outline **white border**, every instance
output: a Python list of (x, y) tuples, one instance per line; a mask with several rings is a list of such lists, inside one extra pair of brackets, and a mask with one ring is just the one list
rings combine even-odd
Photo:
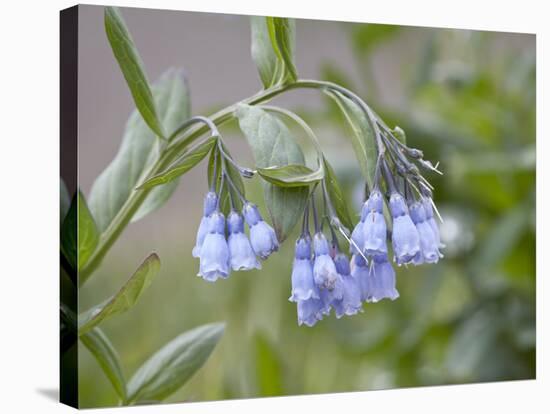
[[(58, 297), (58, 77), (58, 11), (74, 3), (59, 0), (18, 2), (13, 0), (3, 4), (1, 30), (2, 50), (0, 101), (2, 106), (1, 153), (2, 210), (0, 232), (2, 238), (0, 286), (1, 352), (0, 378), (1, 382), (0, 412), (69, 412), (73, 410), (55, 403), (38, 391), (57, 388), (58, 368), (57, 313)], [(542, 1), (460, 1), (394, 0), (374, 1), (339, 0), (335, 2), (280, 0), (269, 2), (247, 0), (188, 0), (184, 2), (172, 0), (115, 1), (116, 5), (244, 14), (279, 15), (334, 20), (379, 22), (409, 25), (464, 28), (537, 33), (537, 163), (537, 208), (538, 246), (543, 246), (537, 259), (538, 276), (537, 293), (537, 380), (491, 384), (433, 387), (370, 392), (217, 402), (134, 408), (132, 412), (152, 413), (283, 412), (346, 412), (392, 412), (396, 411), (432, 413), (522, 412), (541, 412), (549, 389), (548, 364), (543, 351), (543, 328), (549, 319), (543, 313), (543, 296), (550, 297), (544, 278), (548, 268), (543, 261), (548, 240), (547, 199), (541, 184), (548, 178), (548, 168), (540, 160), (548, 153), (547, 128), (543, 113), (548, 115), (547, 100), (548, 13)], [(105, 409), (105, 413), (121, 413), (120, 409)]]

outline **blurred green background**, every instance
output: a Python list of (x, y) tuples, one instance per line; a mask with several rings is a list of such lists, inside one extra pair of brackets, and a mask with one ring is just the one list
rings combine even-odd
[[(128, 228), (92, 279), (80, 290), (80, 310), (84, 310), (115, 292), (150, 251), (156, 251), (162, 259), (161, 273), (134, 309), (102, 325), (119, 352), (127, 378), (154, 351), (184, 330), (213, 321), (226, 321), (226, 333), (205, 366), (168, 402), (348, 391), (535, 378), (535, 37), (531, 35), (297, 20), (297, 64), (302, 76), (335, 81), (359, 93), (391, 126), (398, 125), (406, 131), (409, 145), (423, 150), (429, 160), (440, 161), (444, 176), (426, 175), (436, 187), (434, 198), (445, 221), (441, 226), (446, 258), (436, 265), (397, 269), (397, 283), (401, 297), (396, 301), (365, 305), (363, 314), (336, 320), (333, 315), (311, 328), (297, 326), (295, 305), (289, 302), (293, 236), (258, 271), (234, 273), (228, 280), (210, 284), (197, 277), (198, 262), (191, 257), (206, 181), (204, 163), (184, 177), (175, 197), (163, 208)], [(249, 37), (246, 17), (135, 10), (122, 10), (152, 77), (170, 65), (189, 61), (194, 114), (205, 114), (252, 94), (259, 86), (248, 52)], [(85, 63), (93, 49), (105, 55), (91, 68), (83, 68), (85, 86), (82, 97), (81, 186), (86, 193), (94, 179), (114, 155), (132, 104), (103, 35), (100, 8), (86, 6), (81, 29), (92, 34), (81, 53)], [(275, 101), (302, 115), (318, 134), (357, 215), (361, 201), (362, 183), (343, 120), (334, 105), (309, 91)], [(241, 61), (243, 72), (227, 60), (218, 72), (202, 61), (205, 53), (197, 46), (192, 53), (180, 45), (178, 58), (171, 61), (161, 57), (176, 50), (158, 50), (160, 44), (177, 44), (170, 25), (199, 40), (206, 20), (212, 44)], [(83, 407), (114, 405), (117, 400), (114, 391), (86, 349), (80, 346), (80, 402)], [(235, 156), (250, 166), (252, 159), (234, 122), (222, 127)], [(110, 93), (121, 95), (125, 103), (113, 109), (95, 82), (91, 71), (108, 73), (116, 87)], [(259, 181), (248, 182), (248, 197), (262, 205)], [(234, 72), (237, 85), (215, 88), (230, 83)], [(98, 135), (97, 124), (110, 127)], [(152, 30), (162, 19), (160, 34)], [(195, 26), (182, 24), (182, 20), (198, 22)]]

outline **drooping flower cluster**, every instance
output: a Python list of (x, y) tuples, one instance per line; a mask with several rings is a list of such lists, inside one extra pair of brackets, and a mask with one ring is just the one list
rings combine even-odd
[[(232, 208), (226, 220), (219, 207), (219, 196), (212, 190), (205, 195), (203, 215), (197, 234), (196, 244), (193, 250), (193, 256), (200, 259), (200, 267), (198, 275), (207, 281), (213, 282), (219, 279), (226, 279), (232, 271), (260, 269), (261, 265), (257, 257), (265, 260), (270, 254), (278, 249), (279, 245), (274, 230), (262, 218), (256, 205), (249, 202), (243, 204), (242, 214)], [(248, 226), (250, 238), (246, 235), (244, 226), (245, 220)]]
[(296, 242), (295, 255), (292, 273), (292, 293), (289, 300), (297, 303), (298, 324), (312, 326), (334, 309), (337, 318), (347, 315), (354, 315), (362, 311), (362, 303), (375, 303), (385, 299), (395, 300), (400, 296), (396, 288), (396, 275), (388, 255), (388, 238), (392, 242), (393, 260), (398, 266), (409, 264), (436, 263), (442, 256), (440, 252), (439, 229), (434, 219), (431, 199), (425, 197), (417, 201), (411, 199), (408, 204), (402, 195), (393, 191), (387, 200), (392, 219), (392, 228), (389, 233), (384, 214), (384, 197), (379, 189), (375, 188), (363, 205), (360, 219), (352, 233), (350, 243), (351, 260), (339, 250), (333, 233), (332, 249), (324, 234), (317, 230), (313, 238), (313, 253), (311, 249), (312, 242), (308, 232), (304, 232)]
[[(361, 101), (351, 93), (347, 95), (369, 118), (369, 128), (373, 128), (377, 154), (373, 176), (368, 176), (367, 195), (361, 209), (360, 218), (351, 233), (341, 223), (350, 221), (339, 197), (339, 210), (335, 211), (332, 198), (335, 192), (327, 189), (327, 176), (314, 181), (311, 176), (301, 184), (300, 175), (292, 176), (294, 169), (289, 169), (274, 179), (276, 185), (290, 177), (292, 185), (312, 186), (304, 215), (301, 234), (296, 242), (291, 277), (291, 293), (289, 301), (296, 303), (298, 324), (311, 327), (334, 310), (336, 318), (362, 313), (364, 303), (376, 303), (385, 299), (394, 300), (399, 297), (394, 266), (430, 264), (436, 263), (443, 257), (439, 229), (434, 217), (435, 206), (432, 199), (433, 186), (421, 175), (419, 167), (442, 174), (431, 162), (424, 160), (422, 151), (405, 145), (404, 133), (397, 127), (391, 130)], [(212, 183), (216, 180), (216, 157), (222, 157), (221, 185), (217, 194), (214, 183), (204, 200), (204, 210), (192, 255), (200, 259), (199, 276), (210, 282), (227, 278), (231, 271), (261, 269), (260, 260), (264, 260), (278, 250), (279, 242), (272, 227), (263, 220), (256, 205), (246, 200), (227, 172), (227, 162), (245, 178), (251, 178), (257, 171), (239, 166), (225, 150), (220, 137), (214, 153)], [(224, 181), (232, 187), (228, 191), (232, 209), (226, 218), (219, 207)], [(324, 205), (324, 216), (318, 216), (315, 207), (315, 192), (320, 187)], [(339, 236), (349, 243), (349, 256), (341, 250)], [(326, 219), (332, 236), (330, 242), (322, 231)], [(233, 193), (238, 196), (243, 206), (240, 213), (235, 208)], [(314, 223), (313, 238), (309, 226), (310, 209)], [(318, 164), (328, 166), (327, 161), (321, 156)], [(265, 176), (270, 169), (265, 167), (261, 176), (271, 183)], [(250, 230), (245, 234), (245, 222)]]

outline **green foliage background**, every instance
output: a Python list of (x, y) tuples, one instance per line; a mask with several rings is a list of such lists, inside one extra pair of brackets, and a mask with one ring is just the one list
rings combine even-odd
[[(534, 38), (529, 39), (531, 47), (504, 43), (498, 33), (435, 29), (422, 29), (363, 24), (342, 24), (355, 58), (359, 77), (349, 74), (335, 61), (326, 61), (316, 76), (350, 87), (368, 101), (391, 127), (396, 123), (406, 131), (409, 145), (423, 150), (429, 160), (440, 161), (444, 176), (429, 176), (436, 188), (435, 200), (445, 221), (442, 227), (446, 257), (438, 265), (397, 269), (398, 287), (401, 296), (397, 301), (366, 305), (364, 314), (336, 321), (333, 315), (313, 328), (297, 327), (295, 305), (289, 302), (293, 237), (256, 272), (234, 273), (228, 280), (210, 284), (194, 276), (199, 265), (190, 255), (200, 217), (187, 217), (182, 207), (182, 237), (162, 248), (162, 273), (132, 311), (105, 322), (104, 329), (115, 344), (125, 367), (132, 373), (148, 355), (185, 328), (222, 320), (227, 322), (224, 337), (203, 368), (168, 401), (186, 401), (346, 391), (533, 378), (535, 374), (535, 71)], [(324, 135), (322, 145), (344, 186), (356, 218), (361, 192), (360, 172), (352, 153), (338, 149), (350, 145), (338, 108), (327, 99), (321, 109), (293, 108), (317, 130), (335, 131)], [(110, 253), (117, 259), (108, 261), (80, 294), (81, 310), (104, 299), (108, 292), (113, 292), (134, 264), (122, 247)], [(397, 60), (402, 66), (388, 69), (399, 71), (401, 87), (399, 99), (384, 99), (385, 85), (380, 83), (373, 68), (378, 56), (401, 42), (405, 44), (412, 31), (418, 38), (420, 53)], [(116, 394), (86, 349), (80, 345), (80, 377), (81, 403), (84, 407), (116, 404)], [(247, 185), (247, 197), (258, 202), (262, 197), (258, 179)], [(236, 131), (236, 122), (221, 131)], [(296, 51), (298, 61), (307, 48)], [(139, 240), (153, 248), (153, 241)], [(178, 225), (178, 217), (166, 217)], [(187, 191), (184, 184), (176, 191)]]

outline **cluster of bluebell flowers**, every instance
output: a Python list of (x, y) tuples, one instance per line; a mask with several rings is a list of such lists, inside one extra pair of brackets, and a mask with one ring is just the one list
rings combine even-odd
[[(220, 196), (211, 190), (205, 195), (203, 214), (196, 237), (196, 244), (193, 250), (193, 256), (199, 258), (200, 264), (198, 276), (209, 282), (213, 282), (219, 279), (226, 279), (232, 271), (243, 271), (262, 268), (258, 257), (264, 260), (272, 253), (278, 250), (279, 244), (274, 230), (262, 218), (256, 205), (247, 201), (243, 203), (242, 213), (236, 211), (233, 205), (226, 219), (219, 206)], [(245, 232), (245, 220), (249, 230), (249, 237)]]
[[(399, 295), (396, 285), (396, 274), (392, 261), (398, 266), (413, 264), (436, 263), (442, 256), (439, 229), (434, 217), (434, 206), (431, 195), (431, 187), (408, 158), (416, 158), (422, 166), (437, 171), (437, 167), (422, 159), (422, 153), (418, 150), (410, 149), (397, 141), (392, 132), (386, 129), (385, 148), (379, 154), (374, 175), (374, 184), (361, 208), (360, 219), (348, 237), (335, 214), (323, 182), (322, 186), (326, 214), (332, 235), (331, 246), (318, 225), (312, 196), (311, 202), (315, 225), (315, 233), (312, 240), (309, 234), (306, 212), (302, 234), (296, 243), (295, 255), (292, 273), (292, 291), (289, 300), (297, 304), (298, 325), (313, 326), (333, 309), (337, 318), (362, 312), (363, 303), (375, 303), (384, 299), (395, 300)], [(339, 250), (336, 231), (340, 232), (349, 242), (350, 258)]]
[[(301, 234), (296, 241), (292, 268), (290, 301), (296, 303), (298, 324), (312, 327), (333, 311), (337, 319), (362, 313), (365, 303), (376, 303), (385, 299), (393, 301), (399, 297), (394, 266), (431, 264), (436, 263), (443, 257), (439, 229), (433, 213), (437, 211), (432, 199), (432, 186), (421, 174), (418, 166), (439, 173), (437, 166), (423, 159), (422, 151), (407, 146), (398, 136), (403, 134), (399, 127), (391, 130), (364, 107), (365, 112), (371, 119), (375, 134), (378, 155), (370, 188), (366, 185), (366, 194), (358, 222), (350, 233), (341, 223), (339, 216), (343, 212), (335, 210), (324, 177), (314, 184), (304, 211)], [(261, 216), (257, 206), (245, 199), (223, 166), (219, 188), (216, 193), (216, 158), (211, 188), (204, 198), (204, 209), (192, 254), (201, 261), (198, 276), (209, 282), (227, 278), (231, 271), (261, 269), (261, 263), (280, 247), (275, 231)], [(224, 150), (223, 144), (218, 139), (217, 154), (232, 165), (244, 178), (251, 178), (255, 171), (238, 166)], [(231, 208), (226, 218), (219, 207), (224, 183), (232, 188), (226, 191), (230, 198)], [(320, 187), (324, 204), (324, 215), (319, 217), (315, 205), (315, 194)], [(242, 207), (238, 212), (233, 199), (233, 192), (239, 197)], [(349, 255), (339, 247), (344, 239), (349, 245)], [(310, 233), (309, 216), (313, 216), (314, 232)], [(327, 225), (330, 232), (330, 241), (324, 231)], [(248, 236), (245, 230), (245, 222), (248, 228)]]

